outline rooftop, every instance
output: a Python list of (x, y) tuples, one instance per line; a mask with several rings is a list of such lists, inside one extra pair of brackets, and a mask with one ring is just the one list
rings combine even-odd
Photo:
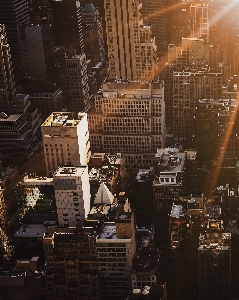
[(183, 151), (177, 148), (161, 148), (163, 149), (158, 149), (154, 159), (158, 164), (157, 170), (158, 174), (155, 179), (154, 184), (157, 185), (181, 185), (182, 183), (180, 178), (180, 174), (182, 174), (184, 168), (186, 155), (185, 151)]
[(46, 227), (42, 224), (31, 224), (29, 225), (24, 225), (18, 229), (18, 230), (14, 235), (14, 237), (20, 237), (27, 238), (25, 237), (32, 238), (41, 238), (44, 236), (46, 229)]
[(97, 238), (98, 243), (101, 240), (106, 240), (113, 241), (118, 240), (120, 243), (120, 241), (124, 241), (127, 242), (132, 240), (128, 238), (121, 239), (123, 238), (118, 238), (116, 234), (116, 226), (115, 222), (105, 222), (103, 227), (100, 233)]
[(98, 237), (98, 241), (100, 239), (117, 239), (116, 232), (116, 225), (113, 221), (112, 223), (107, 223), (105, 222), (101, 232)]
[(207, 243), (206, 235), (202, 234), (200, 235), (199, 240), (199, 245), (198, 250), (220, 250), (218, 251), (226, 250), (230, 250), (231, 248), (230, 242), (231, 240), (231, 233), (222, 233), (222, 242), (220, 243), (216, 242), (212, 243)]
[(76, 229), (75, 227), (59, 228), (60, 227), (55, 228), (51, 227), (49, 227), (45, 229), (44, 238), (52, 238), (55, 233), (74, 233)]
[(96, 180), (100, 182), (103, 182), (108, 183), (112, 182), (113, 177), (117, 176), (118, 174), (118, 168), (117, 168), (112, 165), (110, 166), (105, 165), (103, 166), (98, 168), (94, 167), (89, 171), (89, 177), (91, 181)]
[(21, 114), (14, 114), (8, 115), (1, 113), (0, 118), (0, 122), (7, 122), (5, 123), (10, 122), (14, 122), (18, 120), (21, 116)]
[(107, 215), (110, 209), (110, 205), (99, 205), (101, 206), (96, 206), (92, 207), (92, 208), (89, 214), (88, 213), (88, 218), (94, 217), (95, 215), (99, 214), (103, 215)]
[(195, 150), (186, 150), (185, 152), (187, 156), (187, 159), (194, 160), (196, 159), (197, 155), (197, 151)]
[(149, 169), (139, 169), (139, 170), (136, 176), (136, 181), (139, 182), (146, 182), (151, 172), (152, 174), (153, 170), (151, 168)]
[(185, 213), (184, 209), (182, 205), (174, 205), (172, 206), (171, 215), (170, 214), (171, 218), (176, 218), (185, 217)]
[(119, 212), (117, 218), (118, 222), (120, 220), (130, 220), (132, 216), (132, 212)]
[(87, 114), (82, 112), (77, 113), (73, 112), (53, 112), (45, 121), (42, 125), (43, 126), (60, 127), (64, 126), (73, 127), (77, 126), (80, 122), (80, 120)]
[(31, 177), (27, 175), (26, 175), (21, 183), (21, 185), (26, 186), (34, 186), (49, 185), (53, 185), (53, 178), (44, 177), (40, 176)]
[(54, 174), (54, 178), (57, 177), (64, 177), (69, 176), (69, 177), (74, 175), (75, 176), (82, 176), (87, 167), (88, 166), (59, 166), (57, 170), (56, 170)]
[(185, 153), (184, 152), (174, 151), (175, 149), (173, 151), (171, 150), (164, 152), (168, 149), (161, 149), (163, 150), (160, 154), (160, 150), (159, 153), (158, 151), (155, 157), (158, 158), (160, 158), (160, 160), (159, 164), (164, 167), (166, 167), (166, 170), (169, 171), (173, 172), (182, 171), (184, 166), (185, 157)]

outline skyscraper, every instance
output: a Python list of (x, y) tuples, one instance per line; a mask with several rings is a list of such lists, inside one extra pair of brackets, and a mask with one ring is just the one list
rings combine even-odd
[(142, 7), (142, 3), (138, 0), (132, 1), (128, 1), (104, 0), (106, 27), (108, 50), (109, 66), (109, 76), (123, 79), (138, 80), (136, 79), (152, 80), (157, 74), (156, 64), (157, 62), (157, 49), (154, 38), (152, 38), (152, 31), (150, 26), (145, 26), (142, 20), (140, 11)]
[(86, 166), (89, 161), (90, 157), (90, 150), (89, 135), (87, 117), (86, 113), (78, 113), (80, 114), (69, 112), (60, 113), (55, 112), (50, 115), (41, 126), (42, 130), (42, 134), (45, 158), (46, 167), (48, 176), (52, 176), (57, 167), (61, 165), (70, 165), (77, 166), (82, 165)]
[(166, 134), (165, 125), (164, 87), (162, 81), (156, 81), (151, 83), (135, 82), (126, 82), (118, 80), (109, 80), (103, 85), (103, 89), (95, 95), (95, 107), (91, 109), (88, 113), (90, 136), (92, 151), (99, 152), (105, 152), (116, 153), (121, 152), (126, 158), (127, 170), (136, 176), (139, 168), (149, 168), (152, 164), (155, 153), (158, 148), (164, 147)]
[(128, 295), (131, 290), (131, 274), (132, 262), (136, 249), (136, 238), (134, 214), (130, 212), (119, 211), (114, 222), (105, 222), (100, 233), (97, 235), (96, 244), (100, 276), (101, 294), (102, 298), (106, 300), (116, 300), (123, 299)]
[(48, 227), (44, 236), (43, 241), (47, 273), (45, 277), (46, 283), (46, 290), (47, 298), (52, 300), (63, 299), (69, 300), (78, 299), (100, 300), (99, 280), (99, 276), (97, 260), (96, 245), (96, 237), (94, 234), (93, 228), (85, 227), (87, 228), (54, 228)]
[(90, 211), (90, 187), (88, 170), (88, 166), (82, 166), (72, 167), (66, 166), (68, 167), (59, 167), (53, 176), (53, 180), (55, 193), (58, 221), (60, 227), (75, 227), (79, 223), (83, 223), (85, 219)]
[(30, 21), (28, 10), (28, 0), (9, 0), (7, 1), (0, 1), (0, 24), (4, 24), (6, 28), (6, 32), (8, 37), (8, 42), (10, 46), (11, 50), (12, 59), (14, 75), (16, 80), (20, 79), (22, 75), (22, 68), (19, 43), (18, 35), (18, 31), (17, 27), (24, 24), (28, 24)]
[(72, 53), (71, 49), (65, 56), (65, 61), (67, 78), (68, 86), (68, 106), (71, 111), (79, 112), (80, 111), (87, 111), (90, 106), (90, 100), (89, 89), (87, 69), (87, 62), (85, 53), (76, 54), (74, 48)]
[(30, 158), (38, 147), (39, 146), (35, 135), (40, 127), (41, 120), (37, 109), (30, 111), (30, 103), (28, 95), (16, 94), (15, 84), (12, 67), (10, 48), (6, 38), (5, 27), (4, 25), (0, 25), (0, 99), (0, 109), (1, 113), (0, 118), (0, 150), (2, 158), (2, 162), (4, 166), (11, 164), (18, 164)]
[(0, 66), (1, 70), (0, 75), (0, 107), (2, 111), (5, 107), (9, 108), (9, 107), (13, 100), (14, 100), (16, 91), (14, 78), (11, 59), (10, 48), (7, 39), (4, 25), (0, 25)]
[(199, 238), (198, 256), (199, 270), (199, 300), (212, 300), (217, 299), (222, 300), (231, 299), (230, 295), (231, 277), (231, 233), (223, 232), (223, 229), (220, 220), (210, 219), (209, 218), (208, 223), (206, 230), (206, 233), (201, 234)]
[(78, 54), (84, 51), (83, 40), (82, 25), (80, 0), (54, 0), (52, 4), (53, 18), (53, 23), (54, 31), (56, 39), (56, 44), (65, 48), (69, 48), (71, 47), (75, 48)]
[(208, 4), (202, 3), (204, 4), (197, 3), (195, 4), (191, 4), (190, 9), (190, 17), (192, 26), (191, 27), (191, 36), (193, 37), (200, 38), (204, 38), (205, 42), (209, 42), (209, 25), (208, 8)]
[(208, 68), (208, 70), (194, 69), (180, 72), (173, 71), (173, 131), (174, 137), (184, 139), (186, 142), (185, 147), (191, 147), (191, 141), (193, 133), (193, 122), (196, 106), (199, 99), (217, 99), (221, 97), (222, 73), (216, 72), (210, 72)]
[(94, 42), (95, 47), (94, 48), (95, 51), (93, 53), (89, 53), (85, 50), (87, 58), (91, 59), (94, 66), (99, 62), (105, 60), (105, 49), (103, 37), (102, 19), (100, 17), (98, 9), (91, 3), (87, 3), (84, 7), (81, 12), (82, 18), (82, 22), (89, 30), (90, 28), (93, 30)]
[(142, 16), (144, 20), (144, 23), (152, 26), (152, 33), (155, 38), (156, 46), (157, 44), (157, 49), (158, 57), (161, 59), (165, 60), (166, 58), (167, 57), (163, 57), (167, 51), (167, 43), (166, 22), (166, 11), (165, 9), (166, 5), (165, 0), (152, 1), (150, 0), (142, 0)]

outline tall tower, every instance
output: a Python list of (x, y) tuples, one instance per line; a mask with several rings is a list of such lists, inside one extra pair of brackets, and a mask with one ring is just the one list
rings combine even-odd
[(206, 233), (201, 234), (199, 238), (198, 258), (199, 268), (199, 300), (208, 300), (219, 299), (224, 300), (231, 299), (230, 295), (231, 277), (231, 233), (224, 233), (219, 220), (215, 220), (209, 219), (207, 227)]
[(54, 0), (52, 4), (53, 20), (54, 31), (56, 39), (56, 44), (64, 47), (68, 48), (72, 47), (76, 49), (77, 54), (84, 52), (82, 25), (80, 0)]
[(142, 0), (142, 16), (144, 20), (144, 23), (146, 23), (152, 26), (152, 33), (155, 38), (156, 46), (157, 44), (157, 50), (158, 56), (159, 58), (164, 60), (165, 58), (163, 57), (167, 51), (167, 43), (166, 22), (166, 11), (165, 13), (166, 0), (150, 1), (152, 0)]
[(202, 71), (193, 69), (181, 72), (173, 71), (173, 133), (175, 138), (182, 138), (185, 143), (184, 147), (192, 147), (193, 126), (193, 122), (195, 113), (196, 105), (199, 99), (217, 99), (221, 97), (222, 73), (210, 72), (210, 69)]
[(92, 28), (93, 30), (94, 42), (96, 50), (95, 53), (88, 53), (85, 51), (88, 58), (89, 54), (93, 64), (95, 65), (99, 62), (105, 60), (105, 49), (103, 35), (102, 20), (99, 14), (98, 8), (97, 8), (91, 3), (86, 3), (85, 8), (81, 10), (82, 20), (83, 24), (87, 26), (87, 28)]
[(20, 79), (22, 75), (22, 69), (20, 52), (18, 35), (18, 31), (17, 27), (24, 24), (28, 24), (30, 21), (28, 10), (28, 0), (9, 0), (7, 1), (0, 1), (0, 24), (4, 24), (6, 28), (6, 32), (8, 37), (8, 42), (10, 46), (11, 50), (12, 59), (14, 75), (16, 80)]
[(190, 14), (192, 26), (191, 29), (191, 37), (202, 38), (204, 38), (204, 41), (207, 42), (209, 41), (209, 25), (208, 8), (208, 4), (202, 3), (204, 4), (195, 3), (197, 4), (191, 4), (190, 9)]
[(112, 0), (104, 0), (108, 50), (109, 64), (109, 77), (116, 77), (123, 79), (135, 80), (139, 79), (152, 80), (157, 74), (156, 64), (157, 62), (157, 49), (155, 41), (152, 37), (152, 31), (150, 26), (145, 26), (142, 20), (140, 11), (142, 7), (142, 4), (140, 0), (131, 1), (125, 0), (120, 1)]
[[(101, 295), (104, 300), (116, 300), (123, 299), (131, 292), (131, 280), (132, 262), (136, 249), (136, 238), (134, 214), (131, 212), (120, 211), (117, 215), (115, 222), (105, 222), (96, 240), (96, 244), (100, 277)], [(107, 259), (105, 257), (107, 252)]]
[(5, 166), (12, 164), (17, 164), (28, 160), (33, 154), (38, 147), (38, 143), (36, 137), (37, 132), (40, 127), (41, 120), (37, 109), (33, 111), (30, 110), (30, 103), (28, 95), (16, 94), (15, 84), (12, 67), (10, 48), (6, 38), (5, 27), (4, 25), (0, 25), (0, 112), (1, 110), (0, 119), (0, 148), (2, 163)]
[(65, 56), (66, 73), (67, 77), (68, 87), (68, 106), (71, 111), (79, 112), (80, 111), (87, 111), (91, 105), (90, 103), (89, 86), (88, 82), (87, 65), (87, 61), (85, 53), (82, 53), (78, 55), (70, 50)]
[(88, 126), (87, 117), (86, 113), (76, 113), (68, 112), (60, 113), (54, 112), (49, 116), (41, 126), (42, 130), (42, 134), (46, 167), (48, 176), (52, 176), (57, 167), (61, 165), (72, 165), (77, 166), (82, 165), (86, 166), (88, 164), (90, 157), (90, 147)]
[(0, 25), (0, 77), (0, 110), (4, 110), (5, 107), (9, 107), (11, 102), (14, 100), (16, 92), (13, 72), (11, 58), (10, 49), (6, 36), (5, 27), (4, 25)]

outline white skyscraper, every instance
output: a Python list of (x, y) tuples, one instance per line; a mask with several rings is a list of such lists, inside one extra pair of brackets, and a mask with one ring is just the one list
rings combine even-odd
[(88, 166), (79, 166), (77, 167), (59, 167), (53, 176), (53, 180), (55, 193), (58, 221), (60, 227), (75, 227), (77, 223), (83, 222), (86, 217), (90, 211), (90, 187), (88, 171)]
[(60, 112), (54, 112), (49, 116), (41, 126), (45, 160), (46, 167), (48, 176), (53, 176), (54, 171), (56, 170), (58, 166), (63, 165), (79, 166), (81, 165), (86, 166), (89, 161), (91, 152), (90, 151), (90, 146), (88, 126), (87, 115), (86, 113)]

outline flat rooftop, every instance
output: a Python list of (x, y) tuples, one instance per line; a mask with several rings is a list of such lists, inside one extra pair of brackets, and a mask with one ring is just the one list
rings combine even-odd
[(87, 167), (88, 166), (61, 166), (55, 171), (54, 176), (54, 177), (58, 177), (73, 176), (82, 176), (82, 175)]
[(113, 221), (112, 223), (105, 223), (103, 228), (102, 229), (101, 233), (99, 234), (98, 239), (117, 239), (116, 232), (116, 225)]
[(100, 206), (96, 206), (92, 207), (92, 208), (89, 214), (88, 213), (88, 218), (92, 217), (94, 215), (99, 214), (103, 215), (107, 215), (109, 211), (111, 206), (109, 205), (102, 205)]
[(34, 177), (30, 178), (27, 176), (26, 175), (21, 183), (22, 186), (31, 186), (35, 187), (36, 186), (49, 185), (53, 185), (53, 178), (51, 178), (39, 176)]
[(207, 240), (203, 238), (205, 237), (201, 235), (200, 238), (200, 244), (198, 248), (198, 250), (216, 250), (221, 251), (226, 250), (230, 250), (231, 248), (230, 242), (231, 238), (231, 233), (222, 233), (222, 242), (221, 244), (217, 242), (213, 243), (207, 243)]
[(14, 235), (14, 237), (27, 238), (25, 237), (32, 238), (41, 238), (44, 236), (46, 229), (46, 227), (42, 224), (28, 224), (30, 225), (25, 225), (21, 226), (18, 230)]
[(2, 114), (0, 116), (0, 122), (5, 122), (3, 123), (12, 122), (16, 122), (21, 116), (21, 114), (16, 114), (6, 115), (6, 116)]
[(177, 148), (161, 148), (163, 149), (158, 149), (157, 153), (155, 155), (155, 159), (159, 161), (158, 165), (162, 166), (163, 169), (160, 173), (162, 172), (165, 177), (167, 171), (169, 173), (182, 172), (183, 170), (186, 155), (185, 152)]
[(136, 176), (136, 181), (139, 182), (146, 182), (148, 178), (150, 173), (152, 173), (153, 170), (151, 169), (139, 169), (139, 170)]
[(185, 215), (186, 215), (182, 205), (174, 205), (172, 206), (171, 215), (170, 214), (171, 218), (176, 218), (185, 217)]
[(75, 233), (76, 229), (75, 227), (59, 228), (61, 227), (47, 227), (49, 228), (45, 228), (44, 238), (52, 238), (52, 236), (56, 233), (68, 234), (72, 234)]
[(78, 125), (83, 117), (87, 114), (82, 112), (77, 113), (73, 112), (53, 112), (45, 121), (42, 125), (42, 126), (59, 127), (65, 126), (66, 127), (74, 127)]
[(130, 242), (131, 240), (130, 238), (126, 238), (122, 239), (123, 238), (118, 238), (116, 234), (116, 226), (115, 222), (105, 222), (103, 227), (100, 233), (99, 233), (96, 241), (99, 242), (101, 241), (99, 240), (107, 240), (107, 242), (113, 242), (117, 240), (119, 242)]

